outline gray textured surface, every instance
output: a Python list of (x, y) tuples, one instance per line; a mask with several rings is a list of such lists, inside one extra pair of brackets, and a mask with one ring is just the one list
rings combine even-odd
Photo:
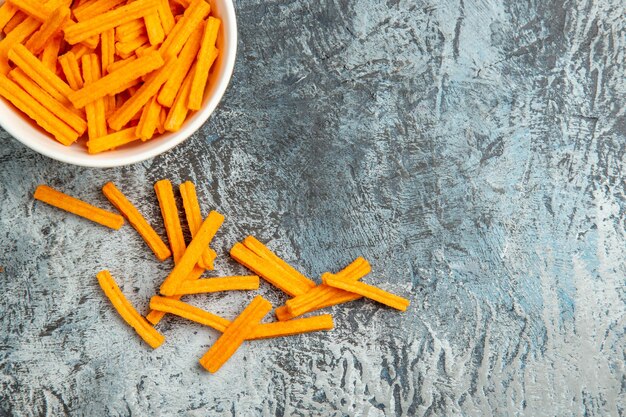
[[(240, 51), (233, 83), (216, 114), (196, 137), (162, 157), (124, 169), (94, 170), (67, 166), (34, 154), (3, 133), (0, 154), (0, 317), (0, 415), (98, 416), (315, 415), (333, 416), (432, 415), (624, 415), (625, 261), (626, 192), (622, 167), (626, 158), (625, 22), (623, 1), (454, 1), (344, 0), (315, 2), (242, 0), (237, 5), (241, 36)], [(130, 226), (114, 233), (31, 200), (35, 185), (45, 183), (106, 206), (98, 187), (112, 179), (157, 224), (158, 210), (151, 184), (162, 178), (197, 181), (204, 210), (219, 208), (228, 218), (216, 241), (220, 255), (246, 234), (254, 234), (311, 277), (340, 267), (361, 254), (375, 266), (370, 281), (411, 298), (414, 303), (405, 315), (362, 301), (332, 309), (338, 326), (333, 332), (249, 343), (216, 376), (202, 372), (196, 361), (217, 336), (213, 331), (178, 319), (167, 318), (160, 327), (168, 342), (153, 353), (115, 315), (97, 286), (95, 272), (109, 267), (130, 299), (142, 309), (171, 266), (158, 263)], [(194, 296), (193, 303), (232, 318), (253, 295)], [(222, 275), (243, 271), (223, 255), (217, 268)], [(277, 304), (285, 299), (265, 284), (260, 291)]]

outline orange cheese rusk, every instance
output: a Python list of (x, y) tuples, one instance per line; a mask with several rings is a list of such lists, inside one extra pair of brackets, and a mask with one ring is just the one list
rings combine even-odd
[(275, 254), (262, 243), (252, 236), (249, 236), (244, 239), (243, 244), (258, 256), (275, 265), (286, 273), (291, 281), (298, 284), (301, 288), (301, 292), (304, 293), (316, 286), (315, 282), (305, 276)]
[(59, 62), (61, 66), (63, 72), (71, 88), (75, 90), (82, 88), (84, 84), (76, 56), (71, 51), (59, 57)]
[(189, 7), (185, 12), (182, 19), (177, 22), (161, 46), (159, 51), (166, 59), (170, 57), (177, 56), (190, 36), (209, 14), (211, 9), (208, 3), (203, 0), (193, 0)]
[(142, 33), (146, 33), (146, 29), (144, 19), (139, 18), (118, 26), (115, 29), (115, 34), (116, 40), (120, 41), (124, 38), (128, 38), (128, 36), (133, 35), (139, 32)]
[(47, 42), (56, 34), (60, 31), (61, 27), (69, 17), (70, 11), (68, 7), (60, 6), (51, 13), (49, 18), (44, 22), (40, 28), (28, 41), (25, 45), (33, 54), (38, 55), (44, 48)]
[[(15, 8), (17, 11), (8, 21), (5, 25), (3, 30), (5, 34), (8, 34), (18, 27), (17, 26), (24, 22), (29, 16)], [(6, 6), (15, 7), (5, 2), (4, 5)]]
[[(88, 129), (88, 136), (90, 141), (96, 138), (106, 136), (107, 134), (106, 118), (105, 114), (103, 97), (84, 106), (87, 119)], [(100, 67), (97, 55), (93, 54), (89, 54), (82, 57), (82, 65), (84, 85), (88, 86), (100, 78)]]
[(120, 93), (128, 88), (128, 84), (138, 79), (143, 75), (147, 74), (163, 66), (164, 62), (158, 53), (153, 53), (132, 61), (118, 69), (108, 74), (92, 84), (70, 94), (69, 98), (76, 108), (81, 108), (93, 101), (105, 96)]
[(162, 107), (157, 101), (156, 96), (154, 96), (145, 106), (140, 119), (136, 132), (142, 141), (145, 141), (152, 138), (157, 127)]
[(167, 107), (171, 107), (182, 85), (185, 78), (196, 59), (200, 49), (203, 33), (204, 33), (202, 24), (197, 30), (192, 33), (187, 42), (181, 51), (178, 60), (178, 64), (162, 88), (158, 96), (158, 100), (160, 104)]
[[(187, 181), (179, 186), (179, 190), (181, 195), (187, 223), (192, 237), (196, 237), (195, 236), (202, 223), (202, 216), (196, 192), (195, 186), (191, 181)], [(207, 247), (200, 258), (199, 265), (206, 269), (213, 270), (213, 263), (217, 255), (210, 247)]]
[(12, 103), (13, 105), (26, 114), (45, 130), (54, 136), (54, 138), (64, 145), (69, 146), (78, 139), (78, 133), (54, 114), (44, 107), (21, 88), (5, 76), (0, 74), (0, 95)]
[(215, 45), (221, 21), (213, 17), (209, 17), (206, 23), (200, 50), (198, 54), (196, 70), (194, 76), (191, 87), (190, 95), (187, 107), (191, 110), (198, 110), (201, 108), (210, 69), (217, 56)]
[(104, 136), (97, 137), (93, 139), (89, 139), (86, 144), (88, 149), (88, 153), (93, 154), (99, 153), (105, 151), (112, 150), (116, 148), (130, 143), (139, 139), (136, 133), (136, 127), (131, 127), (129, 128), (111, 133)]
[[(144, 17), (144, 20), (150, 44), (155, 45), (162, 43), (165, 37), (165, 33), (161, 24), (158, 12), (153, 13)], [(157, 11), (161, 6), (160, 0)]]
[(324, 284), (350, 292), (357, 294), (401, 311), (405, 311), (410, 304), (409, 300), (383, 290), (377, 287), (361, 282), (352, 280), (332, 274), (323, 274), (323, 280)]
[(80, 200), (65, 194), (45, 185), (39, 185), (34, 194), (34, 198), (41, 201), (58, 208), (69, 212), (107, 227), (117, 230), (123, 225), (124, 221), (123, 217), (92, 205)]
[(52, 11), (49, 5), (36, 0), (7, 0), (7, 2), (20, 10), (25, 13), (29, 16), (35, 18), (41, 22), (45, 22), (49, 17)]
[(157, 12), (159, 0), (136, 0), (118, 8), (68, 26), (64, 29), (66, 41), (72, 45), (83, 41), (93, 36), (98, 35), (107, 30), (115, 28), (115, 27), (139, 18), (143, 18), (146, 16)]
[(78, 44), (73, 46), (70, 50), (75, 56), (77, 59), (81, 59), (85, 54), (91, 53), (93, 52), (93, 48), (89, 48), (89, 47), (83, 44)]
[(151, 325), (142, 317), (124, 296), (108, 270), (103, 270), (97, 274), (98, 283), (117, 311), (120, 315), (136, 332), (140, 337), (154, 349), (160, 346), (164, 341), (164, 337)]
[[(166, 313), (165, 311), (156, 310), (151, 307), (151, 311), (146, 315), (146, 319), (151, 323), (155, 325), (159, 323)], [(204, 271), (205, 270), (197, 266), (193, 270), (184, 282), (192, 281), (200, 278)], [(158, 297), (161, 298), (174, 300), (176, 301), (181, 299), (182, 295), (173, 295), (175, 296), (162, 297)]]
[(180, 130), (187, 117), (188, 111), (187, 103), (191, 87), (191, 84), (195, 67), (195, 63), (194, 65), (186, 76), (180, 89), (178, 92), (173, 104), (168, 113), (165, 121), (164, 128), (165, 130), (173, 132)]
[(135, 54), (135, 50), (139, 48), (144, 45), (148, 44), (148, 38), (145, 34), (138, 37), (130, 40), (126, 42), (116, 42), (115, 47), (116, 53), (124, 59), (129, 57)]
[(70, 86), (66, 83), (47, 67), (23, 45), (17, 44), (9, 53), (9, 59), (15, 63), (17, 67), (21, 69), (34, 81), (47, 92), (56, 99), (62, 102), (67, 102), (67, 98), (73, 91)]
[[(115, 59), (115, 38), (114, 40), (115, 33), (114, 28), (101, 33), (100, 52), (101, 50), (101, 72), (102, 76), (107, 75), (109, 66), (113, 64)], [(105, 112), (108, 113), (115, 109), (115, 97), (110, 95), (104, 96)]]
[(99, 44), (100, 40), (100, 38), (97, 34), (81, 42), (80, 44), (90, 49), (96, 49)]
[(137, 58), (135, 55), (123, 60), (116, 61), (110, 64), (107, 68), (107, 73), (111, 73), (114, 72), (118, 70), (129, 63), (136, 60)]
[(259, 276), (228, 276), (230, 277), (210, 278), (206, 279), (190, 280), (183, 281), (177, 289), (177, 295), (182, 295), (208, 293), (217, 292), (239, 290), (253, 290), (259, 288)]
[(182, 228), (175, 199), (172, 184), (168, 179), (157, 181), (154, 186), (164, 223), (174, 262), (178, 263), (185, 251), (186, 247)]
[(127, 0), (89, 0), (82, 3), (71, 11), (78, 21), (84, 21), (98, 16), (118, 6)]
[[(156, 95), (161, 87), (165, 82), (171, 71), (175, 66), (177, 62), (176, 58), (172, 58), (158, 71), (150, 75), (146, 81), (132, 97), (128, 100), (109, 117), (109, 126), (115, 130), (119, 130), (133, 118), (152, 97)], [(139, 58), (130, 65), (145, 58)], [(154, 53), (158, 55), (158, 51)]]
[(46, 44), (44, 48), (41, 56), (41, 60), (44, 65), (52, 71), (56, 73), (57, 69), (58, 55), (60, 50), (61, 44), (63, 41), (62, 36), (56, 35)]
[(157, 130), (159, 134), (163, 134), (165, 131), (164, 125), (167, 117), (167, 112), (165, 108), (163, 108), (161, 109), (161, 113), (157, 126)]
[(173, 298), (157, 296), (153, 296), (150, 301), (150, 307), (152, 311), (173, 314), (215, 329), (223, 333), (231, 323), (230, 321), (221, 317)]
[(28, 17), (10, 32), (4, 39), (0, 41), (0, 68), (5, 75), (10, 69), (7, 61), (9, 52), (17, 45), (23, 42), (37, 30), (41, 26), (41, 22), (31, 17)]
[(79, 136), (83, 134), (87, 128), (87, 122), (81, 117), (75, 113), (75, 109), (71, 108), (56, 100), (47, 93), (27, 76), (24, 73), (21, 69), (11, 71), (10, 76), (15, 82), (44, 107), (57, 116), (77, 132)]
[(272, 307), (269, 301), (260, 296), (256, 296), (252, 301), (234, 321), (227, 327), (223, 333), (199, 361), (202, 366), (211, 373), (217, 372), (222, 365), (229, 359), (244, 341), (251, 336), (254, 330), (259, 324), (262, 318), (270, 311)]
[(162, 240), (141, 214), (113, 183), (109, 182), (103, 186), (102, 190), (107, 199), (112, 203), (137, 231), (153, 251), (159, 260), (163, 261), (171, 256), (171, 252)]
[(18, 11), (16, 7), (10, 4), (5, 2), (0, 8), (0, 32), (3, 31), (9, 21), (15, 16)]
[(162, 284), (160, 288), (160, 293), (167, 296), (175, 294), (181, 282), (183, 282), (197, 263), (203, 251), (212, 239), (224, 220), (224, 216), (215, 211), (211, 211), (192, 240), (181, 258), (169, 275)]
[(126, 42), (130, 42), (140, 37), (147, 37), (147, 32), (144, 25), (142, 27), (134, 31), (130, 31), (126, 32), (116, 31), (115, 40), (123, 43)]
[(175, 22), (173, 14), (169, 4), (168, 0), (160, 0), (158, 11), (158, 15), (165, 35), (169, 34), (175, 25)]

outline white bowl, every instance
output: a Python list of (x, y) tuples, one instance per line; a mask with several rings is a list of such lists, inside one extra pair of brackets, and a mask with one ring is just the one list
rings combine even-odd
[[(202, 109), (194, 113), (185, 123), (179, 131), (156, 136), (147, 142), (138, 142), (124, 146), (118, 149), (93, 155), (88, 154), (84, 144), (75, 144), (69, 147), (62, 145), (41, 129), (32, 121), (4, 100), (0, 99), (0, 124), (7, 132), (25, 145), (39, 153), (54, 159), (71, 164), (90, 167), (111, 167), (128, 165), (148, 159), (163, 153), (181, 143), (199, 129), (207, 120), (219, 103), (229, 83), (234, 67), (237, 43), (237, 28), (234, 8), (232, 0), (209, 0), (211, 7), (211, 14), (221, 19), (221, 26), (217, 41), (220, 54), (210, 73)], [(0, 0), (1, 5), (5, 0)]]

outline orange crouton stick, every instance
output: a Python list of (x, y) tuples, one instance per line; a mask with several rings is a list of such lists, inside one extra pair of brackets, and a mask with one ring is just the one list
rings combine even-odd
[(123, 42), (117, 42), (115, 45), (116, 54), (123, 59), (125, 59), (135, 54), (135, 51), (142, 46), (147, 45), (149, 41), (147, 35), (141, 35), (137, 37)]
[(23, 45), (16, 45), (9, 53), (9, 59), (12, 61), (32, 79), (46, 91), (56, 99), (62, 102), (67, 102), (67, 97), (74, 91), (66, 83), (40, 61)]
[(96, 154), (105, 151), (112, 150), (116, 148), (130, 143), (139, 139), (136, 133), (136, 127), (131, 127), (126, 129), (114, 132), (107, 135), (88, 140), (86, 144), (88, 149), (88, 154)]
[(10, 4), (5, 2), (0, 8), (0, 31), (3, 31), (9, 21), (15, 16), (18, 11), (16, 7)]
[(286, 273), (291, 281), (298, 284), (302, 293), (306, 292), (316, 286), (315, 282), (305, 276), (275, 254), (268, 248), (255, 238), (253, 236), (249, 236), (244, 239), (243, 244), (258, 256), (275, 265)]
[(185, 78), (196, 59), (200, 49), (203, 32), (203, 25), (194, 31), (181, 51), (178, 60), (178, 64), (162, 88), (158, 96), (158, 100), (160, 104), (167, 107), (171, 107), (182, 85)]
[(49, 95), (19, 69), (15, 69), (10, 74), (11, 78), (21, 87), (44, 107), (57, 116), (67, 124), (81, 136), (87, 128), (87, 122), (81, 117), (74, 112), (74, 109), (70, 108), (59, 102)]
[(73, 46), (70, 50), (75, 56), (77, 59), (81, 59), (85, 54), (92, 53), (93, 49), (83, 44), (78, 44)]
[(192, 68), (186, 76), (180, 89), (177, 94), (173, 104), (167, 115), (164, 126), (165, 130), (174, 132), (180, 130), (187, 117), (188, 111), (187, 103), (191, 87), (191, 84), (196, 65), (194, 64)]
[(138, 125), (137, 126), (136, 134), (140, 137), (142, 141), (145, 141), (152, 138), (159, 122), (162, 106), (157, 101), (156, 96), (154, 96), (144, 108)]
[(198, 56), (196, 69), (192, 83), (188, 105), (190, 110), (198, 110), (201, 108), (210, 69), (217, 56), (215, 45), (221, 21), (213, 17), (209, 17), (205, 26), (201, 47)]
[(137, 231), (153, 251), (159, 260), (163, 261), (172, 255), (169, 249), (154, 230), (140, 213), (121, 192), (117, 189), (113, 183), (109, 182), (101, 189), (107, 198), (122, 214)]
[[(18, 27), (22, 23), (26, 20), (29, 16), (15, 8), (17, 11), (8, 21), (5, 25), (3, 30), (5, 34), (8, 34)], [(5, 2), (3, 6), (9, 6), (14, 8), (15, 7)]]
[(250, 336), (263, 317), (271, 310), (271, 304), (261, 296), (256, 296), (248, 306), (244, 310), (225, 330), (215, 343), (205, 354), (200, 360), (200, 364), (208, 371), (214, 373), (230, 358), (243, 342), (247, 338)]
[(39, 185), (34, 194), (34, 198), (45, 203), (69, 212), (107, 227), (117, 230), (123, 225), (124, 221), (123, 217), (100, 208), (96, 207), (85, 202), (55, 190), (45, 185)]
[(72, 45), (83, 41), (93, 36), (98, 35), (107, 30), (112, 29), (120, 25), (131, 21), (157, 12), (158, 4), (158, 0), (138, 0), (129, 3), (126, 5), (91, 18), (81, 21), (78, 23), (67, 26), (64, 31), (66, 41)]
[(223, 333), (232, 322), (228, 320), (188, 304), (169, 297), (153, 296), (150, 301), (150, 307), (154, 313), (155, 312), (170, 313), (204, 325), (215, 329)]
[(71, 11), (78, 21), (84, 21), (98, 16), (118, 6), (127, 0), (89, 0), (82, 3)]
[(9, 3), (20, 10), (25, 13), (29, 16), (35, 18), (41, 22), (45, 22), (49, 17), (52, 11), (48, 5), (38, 1), (34, 0), (8, 0), (8, 4)]
[(383, 290), (377, 287), (347, 278), (327, 273), (322, 276), (323, 282), (327, 285), (360, 295), (401, 311), (405, 311), (410, 304), (409, 300)]
[(136, 37), (139, 35), (147, 33), (144, 19), (139, 18), (119, 26), (115, 27), (115, 39), (119, 41), (123, 41), (132, 38)]
[(182, 295), (208, 293), (217, 292), (239, 290), (253, 290), (259, 288), (259, 276), (228, 276), (230, 277), (213, 278), (183, 281), (177, 289), (177, 295)]
[(107, 73), (111, 73), (116, 71), (123, 67), (131, 62), (135, 61), (138, 57), (134, 55), (124, 60), (122, 60), (116, 61), (110, 64), (107, 68)]
[(175, 22), (173, 14), (169, 4), (168, 0), (161, 0), (158, 9), (158, 13), (163, 30), (165, 35), (169, 34), (175, 25)]
[[(107, 129), (103, 98), (99, 98), (99, 99), (87, 104), (85, 107), (88, 127), (88, 136), (90, 141), (96, 138), (102, 137), (107, 135)], [(96, 54), (89, 54), (82, 57), (82, 64), (84, 85), (87, 86), (100, 79), (100, 65)]]
[(224, 216), (215, 211), (211, 211), (194, 237), (181, 258), (169, 275), (162, 284), (160, 288), (160, 293), (164, 295), (175, 295), (181, 282), (183, 282), (192, 270), (198, 261), (203, 251), (212, 239), (224, 220)]
[(98, 283), (117, 311), (120, 315), (137, 333), (140, 337), (154, 349), (160, 346), (164, 341), (164, 337), (139, 314), (122, 293), (108, 270), (103, 270), (97, 274)]
[(190, 36), (209, 14), (211, 9), (208, 3), (203, 0), (193, 0), (189, 7), (185, 12), (182, 19), (177, 22), (161, 46), (159, 51), (165, 59), (172, 57), (177, 56)]
[[(144, 17), (145, 24), (150, 44), (155, 45), (162, 43), (165, 37), (165, 33), (161, 24), (159, 17), (158, 11)], [(161, 6), (161, 2), (159, 1), (158, 9), (159, 10)]]
[(41, 56), (41, 60), (44, 65), (52, 71), (56, 73), (57, 68), (58, 56), (63, 39), (60, 35), (56, 35), (45, 45)]
[[(107, 75), (109, 66), (113, 64), (115, 60), (115, 38), (114, 40), (115, 33), (114, 28), (101, 33), (100, 51), (101, 49), (101, 72), (102, 76)], [(115, 97), (112, 95), (108, 95), (104, 97), (105, 110), (106, 114), (115, 109)]]
[[(290, 318), (299, 316), (308, 312), (338, 304), (344, 303), (358, 299), (361, 296), (321, 284), (306, 293), (287, 301), (285, 307), (279, 307), (275, 312), (280, 321), (286, 317)], [(364, 258), (358, 258), (336, 275), (338, 275), (352, 280), (356, 280), (360, 279), (372, 270), (369, 264)]]
[(159, 204), (170, 246), (174, 262), (177, 264), (185, 252), (186, 247), (183, 232), (181, 225), (172, 185), (169, 180), (165, 179), (155, 183), (154, 187)]
[[(202, 223), (202, 216), (196, 192), (195, 185), (190, 181), (186, 181), (185, 183), (181, 184), (179, 188), (188, 225), (192, 237), (196, 237), (195, 236)], [(210, 247), (207, 247), (200, 258), (199, 265), (206, 269), (213, 270), (213, 263), (217, 255)]]
[(30, 36), (41, 26), (42, 23), (31, 17), (28, 17), (22, 22), (3, 39), (0, 42), (0, 67), (1, 73), (6, 74), (10, 69), (7, 59), (8, 59), (8, 55), (12, 48), (26, 40)]
[(37, 55), (43, 50), (46, 44), (53, 36), (59, 32), (62, 26), (66, 21), (70, 15), (70, 11), (68, 7), (61, 6), (54, 10), (40, 28), (28, 41), (25, 46), (34, 54)]
[[(116, 30), (115, 39), (119, 42), (126, 43), (134, 41), (138, 38), (147, 39), (147, 32), (144, 25), (143, 26), (133, 31), (126, 31)], [(144, 45), (143, 42), (140, 46)], [(145, 43), (148, 45), (150, 44)], [(122, 52), (124, 51), (119, 51)]]
[(67, 81), (72, 89), (77, 90), (83, 87), (84, 84), (76, 56), (70, 51), (63, 55), (59, 57), (59, 62)]
[(62, 144), (68, 146), (77, 140), (79, 135), (68, 125), (34, 99), (27, 93), (12, 81), (5, 76), (0, 74), (0, 95), (12, 103), (13, 105), (26, 114), (45, 130), (51, 134)]
[(70, 94), (69, 97), (75, 107), (80, 108), (93, 101), (105, 96), (120, 93), (128, 88), (128, 84), (138, 79), (143, 75), (147, 74), (163, 66), (164, 62), (158, 53), (153, 53), (132, 61), (113, 72), (111, 72), (92, 84)]

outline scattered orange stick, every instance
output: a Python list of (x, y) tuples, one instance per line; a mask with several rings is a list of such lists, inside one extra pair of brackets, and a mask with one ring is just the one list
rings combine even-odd
[(69, 95), (69, 99), (71, 100), (75, 107), (80, 108), (91, 102), (107, 95), (116, 94), (126, 89), (129, 83), (138, 79), (143, 75), (147, 74), (163, 66), (164, 62), (158, 53), (153, 53), (132, 61), (113, 72), (111, 72), (97, 81)]
[[(179, 190), (181, 195), (187, 222), (192, 238), (195, 236), (202, 223), (202, 216), (196, 192), (195, 186), (191, 181), (187, 181), (179, 186)], [(209, 270), (213, 270), (213, 263), (217, 255), (210, 247), (207, 247), (200, 258), (199, 265), (204, 268)]]
[[(151, 306), (151, 310), (146, 316), (147, 320), (154, 325), (158, 324), (165, 315), (167, 311), (162, 311), (154, 309), (153, 310)], [(196, 266), (189, 275), (184, 282), (193, 281), (199, 279), (205, 270), (197, 266)], [(178, 301), (183, 295), (173, 295), (175, 296), (159, 297), (164, 299)]]
[(194, 0), (185, 11), (183, 17), (175, 25), (160, 47), (159, 51), (165, 59), (170, 57), (177, 56), (190, 36), (209, 14), (211, 9), (208, 3), (203, 0)]
[(405, 311), (410, 304), (409, 300), (383, 290), (377, 287), (362, 282), (351, 280), (347, 278), (331, 274), (323, 274), (323, 282), (327, 285), (360, 295), (401, 311)]
[(170, 250), (146, 220), (140, 213), (121, 192), (117, 189), (113, 183), (109, 182), (103, 186), (102, 191), (109, 201), (113, 204), (139, 233), (153, 251), (159, 260), (163, 261), (172, 255)]
[(45, 185), (39, 185), (34, 194), (34, 198), (40, 201), (100, 224), (107, 227), (117, 230), (123, 225), (124, 221), (123, 217), (100, 208), (96, 207), (85, 202), (65, 194)]
[(160, 20), (159, 16), (158, 11), (161, 7), (161, 2), (159, 0), (157, 8), (157, 12), (151, 14), (144, 17), (145, 25), (150, 45), (157, 45), (162, 43), (165, 38), (165, 33)]
[(93, 36), (98, 35), (105, 31), (125, 23), (157, 12), (158, 6), (158, 0), (137, 0), (115, 9), (75, 24), (70, 25), (65, 28), (65, 38), (68, 43), (75, 44), (83, 41)]
[(156, 193), (160, 208), (174, 261), (177, 264), (185, 252), (186, 247), (183, 232), (181, 225), (172, 185), (169, 180), (165, 179), (155, 183), (154, 188)]
[(160, 346), (164, 341), (164, 337), (139, 314), (122, 293), (119, 287), (116, 283), (108, 270), (103, 270), (96, 275), (100, 286), (115, 308), (120, 315), (136, 332), (140, 337), (154, 349)]
[(118, 6), (127, 0), (89, 0), (82, 3), (78, 6), (73, 9), (73, 13), (78, 21), (83, 21), (94, 18)]
[(259, 276), (230, 276), (228, 277), (212, 278), (193, 280), (187, 280), (182, 282), (176, 291), (178, 295), (183, 295), (207, 293), (238, 290), (251, 290), (259, 288)]
[(223, 333), (232, 322), (228, 320), (178, 300), (169, 297), (153, 296), (150, 301), (150, 307), (153, 312), (170, 313), (204, 325), (215, 329)]
[(44, 65), (52, 71), (56, 73), (57, 69), (58, 56), (61, 46), (63, 40), (60, 35), (56, 35), (45, 45), (41, 56), (41, 60)]
[(187, 103), (191, 87), (192, 80), (195, 69), (195, 63), (194, 65), (185, 78), (182, 85), (166, 118), (164, 126), (165, 130), (174, 132), (180, 130), (187, 117), (188, 111)]
[(194, 237), (181, 258), (169, 275), (162, 284), (160, 288), (160, 293), (164, 295), (174, 295), (181, 283), (192, 270), (197, 263), (203, 251), (212, 239), (224, 220), (224, 216), (215, 211), (211, 211)]
[(221, 21), (213, 17), (209, 17), (205, 26), (201, 47), (198, 56), (196, 69), (192, 83), (189, 97), (188, 106), (189, 110), (198, 110), (202, 107), (202, 103), (210, 69), (218, 54), (215, 45)]
[(12, 81), (5, 76), (0, 74), (0, 95), (9, 101), (16, 107), (27, 115), (62, 144), (68, 146), (78, 139), (78, 133), (63, 121), (39, 103)]
[(33, 54), (37, 55), (42, 51), (49, 40), (60, 31), (61, 27), (66, 21), (70, 15), (70, 11), (68, 7), (60, 6), (51, 13), (49, 18), (45, 21), (38, 31), (29, 39), (25, 45)]
[(200, 360), (200, 364), (208, 371), (214, 373), (230, 358), (243, 342), (247, 338), (250, 336), (263, 317), (271, 310), (271, 304), (261, 296), (256, 296), (248, 306), (244, 310), (225, 330), (215, 343), (205, 354)]
[(287, 336), (318, 331), (330, 330), (334, 328), (334, 323), (331, 314), (321, 315), (282, 322), (262, 323), (254, 328), (251, 335), (248, 339), (253, 340)]

